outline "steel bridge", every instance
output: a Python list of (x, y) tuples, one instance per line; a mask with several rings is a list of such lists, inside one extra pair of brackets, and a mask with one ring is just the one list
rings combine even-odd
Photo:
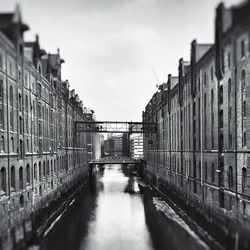
[(157, 132), (157, 124), (155, 123), (135, 122), (111, 121), (76, 121), (75, 124), (75, 131), (76, 133), (80, 132), (97, 133), (137, 133), (152, 134)]

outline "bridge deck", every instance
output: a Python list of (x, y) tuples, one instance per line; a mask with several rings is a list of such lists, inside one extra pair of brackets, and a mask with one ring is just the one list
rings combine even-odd
[(75, 124), (75, 130), (76, 132), (103, 133), (144, 133), (149, 134), (156, 133), (157, 128), (157, 124), (155, 123), (134, 122), (110, 121), (76, 121)]
[(119, 157), (105, 157), (107, 158), (103, 158), (93, 161), (91, 161), (90, 164), (134, 164), (140, 162), (131, 158)]

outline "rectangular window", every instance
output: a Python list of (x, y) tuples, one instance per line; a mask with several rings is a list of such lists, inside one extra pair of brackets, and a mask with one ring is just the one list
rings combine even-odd
[(231, 66), (231, 56), (229, 51), (228, 55), (228, 59), (227, 57), (228, 61), (228, 68), (232, 67)]
[(214, 77), (214, 70), (212, 65), (210, 73), (211, 75), (211, 81), (213, 81)]
[(243, 118), (247, 117), (246, 116), (246, 101), (243, 101), (243, 105), (242, 109), (243, 107), (242, 114)]
[(233, 147), (232, 146), (232, 134), (230, 132), (229, 137), (229, 148)]
[(223, 110), (220, 110), (219, 115), (219, 127), (222, 128), (223, 128)]
[(3, 56), (4, 55), (0, 54), (0, 68), (3, 68)]
[(244, 131), (243, 134), (243, 147), (246, 146), (246, 131)]
[(42, 88), (41, 84), (38, 84), (38, 94), (41, 99), (42, 96)]
[(207, 81), (207, 75), (205, 71), (204, 73), (204, 85), (206, 85)]
[(1, 106), (0, 109), (0, 127), (3, 127), (3, 111)]
[(241, 42), (241, 57), (243, 58), (245, 55), (245, 42), (244, 38)]
[(10, 111), (10, 127), (13, 132), (14, 126), (14, 118), (13, 113), (14, 112)]

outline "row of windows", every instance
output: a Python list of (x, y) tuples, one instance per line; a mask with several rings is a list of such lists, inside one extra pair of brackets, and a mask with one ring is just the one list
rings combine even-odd
[[(42, 181), (42, 177), (43, 177), (50, 176), (50, 174), (56, 173), (56, 160), (51, 160), (51, 161), (50, 165), (48, 160), (47, 162), (47, 166), (45, 168), (45, 160), (43, 163), (43, 167), (41, 162), (39, 162), (38, 167), (38, 169), (36, 163), (34, 165), (34, 180), (37, 181)], [(23, 166), (19, 167), (18, 174), (18, 186), (16, 186), (16, 171), (15, 166), (11, 166), (10, 173), (10, 183), (11, 191), (19, 190), (23, 190), (25, 188), (24, 171)], [(0, 193), (7, 193), (7, 175), (6, 168), (2, 166), (0, 173)], [(29, 164), (27, 164), (26, 167), (26, 185), (30, 185), (31, 181), (31, 169)]]
[[(163, 167), (166, 163), (169, 167), (170, 162), (170, 158), (168, 157), (161, 157), (165, 155), (161, 155), (160, 157), (157, 157), (156, 152), (148, 151), (147, 156), (149, 163), (154, 164), (152, 163), (157, 163), (157, 165), (161, 164)], [(234, 174), (233, 167), (229, 166), (227, 171), (224, 176), (223, 170), (223, 166), (222, 168), (222, 172), (218, 171), (218, 177), (219, 179), (220, 177), (223, 182), (223, 176), (228, 178), (227, 179), (228, 187), (233, 188), (237, 182), (236, 177)], [(215, 164), (211, 162), (211, 167), (209, 170), (208, 165), (205, 161), (204, 166), (204, 181), (209, 181), (209, 172), (210, 174), (210, 180), (213, 184), (216, 180), (216, 174), (217, 170), (215, 168)], [(250, 182), (249, 178), (250, 178), (247, 174), (247, 168), (243, 167), (238, 175), (241, 180), (241, 190), (243, 193), (246, 191), (247, 187)], [(183, 168), (180, 172), (180, 163), (177, 159), (177, 158), (173, 156), (171, 162), (171, 169), (176, 172), (183, 173)], [(193, 169), (193, 177), (196, 178), (200, 179), (201, 177), (201, 164), (200, 162), (197, 166), (194, 162)], [(186, 171), (188, 175), (191, 175), (191, 162), (187, 161), (186, 163), (185, 161), (186, 167)]]

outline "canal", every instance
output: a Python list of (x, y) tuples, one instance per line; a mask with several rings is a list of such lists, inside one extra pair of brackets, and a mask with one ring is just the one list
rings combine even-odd
[(150, 189), (146, 189), (143, 195), (138, 187), (137, 177), (130, 175), (126, 167), (119, 165), (106, 165), (105, 170), (97, 173), (89, 185), (82, 192), (79, 197), (72, 201), (67, 210), (60, 216), (55, 221), (45, 233), (38, 245), (31, 247), (31, 249), (50, 250), (115, 250), (119, 249), (124, 250), (157, 250), (210, 249), (188, 226), (172, 209), (170, 206), (154, 194)]

